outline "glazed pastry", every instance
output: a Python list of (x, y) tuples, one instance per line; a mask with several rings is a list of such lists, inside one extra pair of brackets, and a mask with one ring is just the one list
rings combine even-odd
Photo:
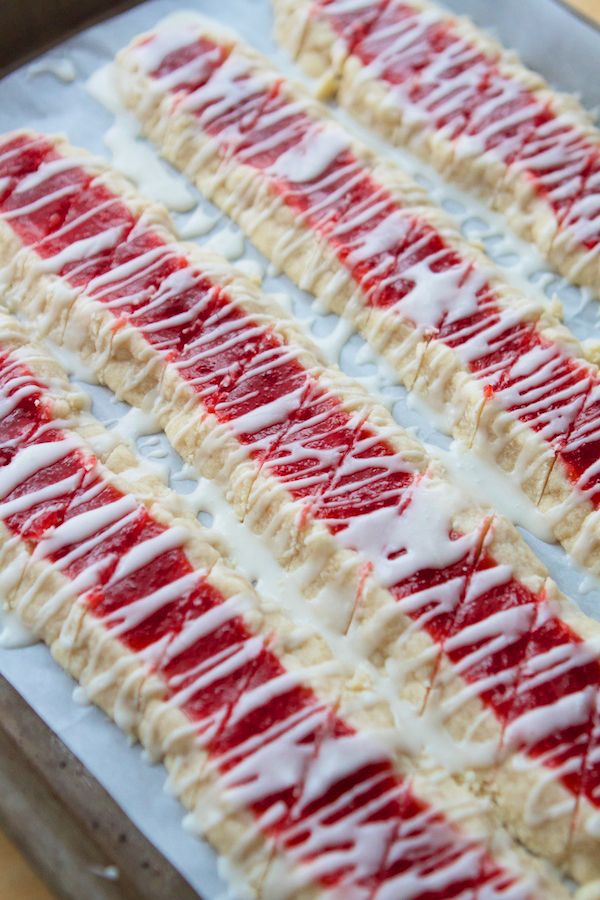
[(278, 39), (310, 74), (322, 77), (321, 92), (335, 96), (343, 107), (395, 145), (408, 147), (447, 177), (476, 192), (493, 208), (504, 212), (513, 228), (523, 237), (534, 242), (553, 267), (575, 283), (587, 285), (600, 297), (600, 137), (591, 117), (575, 97), (553, 91), (539, 75), (525, 68), (514, 54), (486, 36), (469, 21), (455, 17), (427, 0), (273, 0)]
[(56, 660), (82, 684), (87, 695), (168, 767), (171, 787), (192, 813), (194, 823), (262, 897), (391, 896), (532, 898), (536, 896), (566, 896), (557, 881), (544, 873), (502, 834), (495, 834), (493, 816), (441, 773), (434, 779), (394, 740), (394, 723), (385, 702), (362, 702), (373, 690), (360, 665), (351, 673), (334, 659), (325, 640), (304, 622), (301, 628), (264, 602), (247, 581), (230, 569), (197, 521), (181, 509), (181, 501), (153, 477), (140, 474), (139, 462), (128, 448), (85, 413), (85, 398), (71, 387), (57, 363), (30, 342), (20, 326), (0, 310), (0, 554), (4, 603), (49, 644)]
[(600, 382), (597, 368), (584, 360), (578, 343), (549, 310), (529, 301), (507, 286), (484, 256), (464, 241), (445, 215), (428, 204), (422, 190), (390, 163), (379, 161), (324, 114), (323, 109), (278, 75), (256, 52), (204, 21), (193, 18), (136, 39), (118, 58), (123, 98), (165, 156), (191, 176), (198, 186), (241, 225), (254, 243), (290, 277), (332, 309), (348, 317), (378, 351), (383, 354), (405, 386), (421, 395), (445, 418), (448, 430), (468, 445), (475, 445), (507, 471), (545, 515), (556, 537), (579, 562), (600, 573), (597, 458), (600, 445)]
[(598, 875), (598, 695), (600, 668), (597, 658), (598, 625), (578, 612), (548, 579), (544, 569), (508, 522), (471, 504), (436, 471), (423, 448), (354, 382), (321, 362), (312, 344), (273, 302), (215, 256), (175, 241), (163, 210), (140, 199), (125, 182), (82, 152), (40, 135), (19, 132), (0, 144), (0, 177), (4, 178), (0, 218), (0, 241), (7, 302), (61, 344), (73, 350), (123, 399), (154, 413), (182, 457), (222, 487), (240, 519), (260, 535), (296, 581), (321, 628), (330, 628), (383, 678), (391, 678), (391, 692), (421, 724), (428, 754), (481, 794), (492, 798), (501, 821), (526, 845), (584, 881)]

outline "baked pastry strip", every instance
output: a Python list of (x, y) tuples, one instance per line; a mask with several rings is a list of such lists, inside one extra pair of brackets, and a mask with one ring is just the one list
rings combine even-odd
[(396, 146), (406, 146), (439, 170), (443, 175), (476, 192), (493, 208), (504, 212), (513, 228), (523, 237), (536, 243), (551, 265), (575, 283), (587, 285), (600, 297), (600, 135), (591, 117), (575, 97), (553, 91), (540, 75), (525, 68), (513, 51), (507, 51), (463, 18), (457, 18), (428, 0), (370, 0), (351, 4), (340, 0), (273, 0), (277, 37), (309, 74), (323, 77), (321, 92), (335, 96), (341, 105)]
[(328, 307), (350, 318), (371, 344), (386, 357), (403, 383), (444, 414), (449, 430), (468, 444), (478, 444), (521, 484), (528, 497), (542, 508), (560, 541), (578, 561), (600, 574), (599, 454), (600, 448), (600, 382), (597, 367), (580, 358), (581, 347), (548, 310), (528, 302), (505, 284), (483, 255), (465, 242), (444, 214), (429, 205), (421, 189), (391, 164), (380, 162), (323, 114), (323, 108), (307, 99), (299, 88), (287, 83), (253, 50), (202, 19), (191, 18), (138, 38), (118, 58), (123, 97), (164, 155), (191, 176), (200, 188), (242, 226), (257, 246), (303, 288), (310, 290)]
[(250, 585), (229, 567), (196, 520), (182, 511), (180, 500), (151, 476), (140, 476), (137, 457), (82, 410), (84, 397), (72, 389), (57, 363), (29, 342), (20, 325), (0, 311), (0, 553), (4, 602), (47, 642), (59, 663), (85, 686), (87, 695), (168, 766), (172, 785), (219, 852), (238, 864), (261, 897), (353, 896), (501, 897), (567, 896), (558, 882), (546, 876), (502, 835), (495, 839), (493, 817), (447, 779), (427, 778), (416, 759), (393, 745), (394, 724), (386, 703), (360, 700), (370, 689), (367, 673), (349, 673), (333, 658), (325, 640), (305, 624), (302, 629), (263, 602)]
[[(121, 398), (155, 413), (174, 447), (200, 472), (220, 484), (239, 518), (260, 534), (296, 580), (316, 616), (390, 680), (392, 693), (427, 725), (435, 726), (436, 740), (426, 746), (459, 779), (471, 779), (473, 790), (492, 798), (501, 819), (523, 842), (584, 881), (598, 873), (596, 826), (600, 771), (595, 756), (600, 734), (597, 723), (600, 671), (596, 646), (599, 627), (562, 597), (512, 525), (487, 510), (474, 507), (438, 473), (423, 448), (354, 382), (321, 362), (312, 344), (280, 308), (216, 256), (174, 241), (163, 210), (141, 200), (124, 180), (61, 141), (20, 132), (0, 148), (0, 166), (14, 160), (4, 188), (0, 241), (7, 302), (58, 342), (75, 351)], [(13, 214), (5, 212), (12, 196)]]

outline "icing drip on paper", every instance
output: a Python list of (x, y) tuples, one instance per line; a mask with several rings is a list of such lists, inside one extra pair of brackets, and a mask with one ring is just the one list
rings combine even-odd
[(85, 365), (77, 354), (51, 340), (46, 340), (52, 354), (69, 375), (74, 377), (79, 381), (92, 385), (98, 384), (98, 380), (90, 367)]
[(16, 649), (31, 646), (38, 642), (38, 638), (33, 633), (30, 629), (26, 628), (15, 614), (7, 611), (0, 611), (0, 648), (11, 649)]
[(178, 233), (181, 238), (189, 239), (207, 234), (212, 230), (218, 220), (218, 216), (205, 211), (200, 204), (193, 212), (183, 225), (179, 226)]
[(76, 77), (76, 70), (72, 60), (64, 57), (42, 59), (27, 66), (27, 77), (30, 78), (40, 75), (48, 74), (53, 76), (63, 83), (70, 83), (74, 81)]

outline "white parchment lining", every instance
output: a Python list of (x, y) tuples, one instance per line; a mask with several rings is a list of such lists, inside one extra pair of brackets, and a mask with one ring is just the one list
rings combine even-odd
[[(98, 710), (73, 702), (73, 681), (54, 663), (44, 645), (0, 650), (0, 671), (124, 809), (135, 824), (181, 872), (204, 899), (213, 900), (228, 890), (211, 849), (181, 828), (183, 812), (178, 803), (163, 791), (164, 769), (145, 763), (138, 747), (130, 747), (121, 732)], [(40, 64), (26, 66), (0, 81), (0, 132), (25, 125), (47, 132), (65, 132), (71, 141), (110, 158), (104, 136), (113, 123), (113, 115), (91, 98), (85, 87), (87, 78), (135, 35), (180, 6), (173, 0), (150, 0), (130, 11), (83, 32), (40, 58)], [(600, 35), (552, 0), (536, 0), (535, 4), (506, 0), (500, 4), (482, 0), (447, 0), (453, 10), (470, 13), (481, 25), (494, 26), (498, 37), (518, 49), (527, 64), (537, 67), (556, 87), (580, 91), (588, 107), (600, 103), (600, 83), (596, 77)], [(431, 171), (404, 153), (377, 145), (425, 183), (438, 203), (459, 220), (465, 233), (482, 240), (491, 256), (504, 267), (508, 277), (530, 293), (558, 294), (565, 306), (566, 321), (581, 339), (600, 338), (597, 304), (548, 270), (535, 251), (507, 233), (501, 218), (482, 209), (481, 205), (441, 182)], [(293, 311), (313, 333), (328, 355), (341, 358), (342, 367), (354, 375), (364, 377), (394, 404), (393, 413), (402, 425), (413, 427), (420, 438), (445, 450), (450, 441), (434, 428), (420, 412), (407, 404), (405, 390), (390, 384), (358, 336), (332, 315), (320, 316), (311, 301), (282, 276), (265, 275), (263, 288), (290, 296)], [(269, 0), (188, 0), (185, 6), (215, 17), (234, 27), (289, 74), (300, 75), (272, 42)], [(591, 614), (600, 619), (600, 589), (570, 563), (561, 549), (523, 532), (562, 589)], [(264, 260), (210, 204), (201, 200), (201, 208), (218, 221), (209, 238), (232, 257), (241, 255), (264, 269)], [(168, 468), (170, 476), (182, 466), (162, 435), (137, 438), (138, 452)], [(109, 426), (125, 414), (128, 407), (115, 401), (107, 390), (77, 380), (93, 399), (94, 413)], [(142, 184), (153, 180), (154, 164), (144, 149)], [(178, 206), (184, 206), (190, 187), (178, 176)], [(119, 153), (119, 141), (108, 137), (109, 148)], [(347, 116), (340, 115), (345, 124), (351, 124)]]

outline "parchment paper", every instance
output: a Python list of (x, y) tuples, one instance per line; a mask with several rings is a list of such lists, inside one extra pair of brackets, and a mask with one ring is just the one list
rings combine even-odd
[[(182, 810), (174, 799), (163, 793), (164, 770), (143, 761), (139, 748), (131, 748), (120, 731), (95, 708), (78, 706), (72, 699), (73, 683), (51, 659), (46, 647), (38, 645), (20, 649), (0, 649), (0, 670), (119, 803), (134, 822), (189, 881), (203, 898), (213, 900), (225, 890), (213, 851), (181, 828)], [(75, 67), (76, 77), (72, 83), (63, 83), (50, 73), (32, 75), (29, 65), (0, 81), (0, 131), (27, 125), (49, 132), (64, 131), (72, 142), (107, 156), (102, 136), (113, 121), (111, 115), (89, 96), (84, 85), (89, 75), (139, 32), (182, 5), (213, 16), (234, 27), (258, 48), (272, 57), (289, 74), (299, 74), (272, 42), (269, 0), (202, 0), (180, 4), (173, 0), (153, 0), (79, 34), (41, 58), (44, 63), (66, 57)], [(600, 34), (552, 0), (503, 0), (502, 4), (483, 0), (447, 0), (454, 10), (471, 14), (481, 25), (490, 26), (505, 43), (518, 49), (526, 63), (538, 68), (556, 87), (578, 91), (590, 108), (600, 103), (600, 85), (597, 74)], [(500, 219), (483, 213), (479, 204), (465, 203), (465, 198), (435, 182), (435, 177), (402, 154), (392, 153), (414, 172), (421, 172), (437, 198), (467, 226), (482, 235), (496, 256), (520, 253), (523, 246), (505, 234)], [(582, 590), (582, 575), (561, 550), (524, 533), (564, 591), (590, 613), (600, 618), (600, 591), (596, 588)], [(566, 299), (567, 319), (579, 336), (600, 336), (597, 307), (592, 304), (582, 305), (581, 295), (547, 273), (541, 281), (547, 292), (558, 289)], [(308, 298), (292, 287), (285, 277), (265, 277), (264, 288), (273, 291), (285, 291), (293, 297), (295, 313), (309, 318), (316, 337), (329, 333), (336, 324), (333, 316), (316, 316)], [(449, 442), (407, 404), (403, 390), (387, 386), (385, 391), (396, 399), (394, 413), (402, 425), (414, 427), (420, 438), (445, 448)], [(375, 368), (356, 335), (344, 347), (341, 364), (353, 375), (371, 375)], [(94, 413), (107, 423), (127, 411), (124, 404), (115, 404), (106, 390), (83, 384), (94, 399)], [(157, 444), (146, 438), (138, 442), (138, 448), (144, 455), (161, 456), (173, 472), (181, 464), (161, 436)], [(260, 260), (260, 255), (246, 245), (246, 258)], [(226, 224), (222, 217), (216, 229)]]

